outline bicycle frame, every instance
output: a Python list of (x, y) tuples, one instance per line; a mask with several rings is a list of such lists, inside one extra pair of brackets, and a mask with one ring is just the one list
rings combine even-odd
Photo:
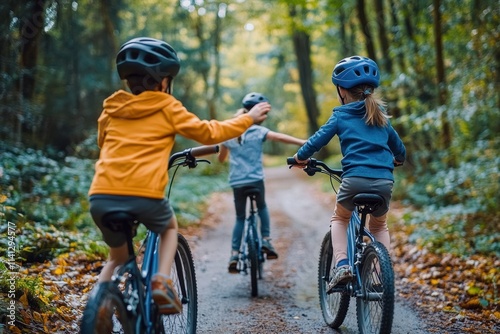
[[(351, 216), (350, 221), (348, 225), (347, 236), (348, 243), (347, 244), (347, 250), (348, 260), (350, 265), (353, 270), (353, 275), (355, 278), (356, 286), (360, 287), (362, 283), (359, 273), (359, 267), (361, 263), (362, 257), (366, 244), (363, 239), (364, 236), (367, 236), (373, 243), (375, 240), (374, 236), (366, 229), (365, 225), (365, 221), (360, 218), (360, 214), (356, 207)], [(359, 229), (363, 229), (363, 233), (358, 233)]]
[(262, 242), (257, 224), (256, 194), (251, 194), (247, 196), (247, 200), (249, 204), (249, 211), (248, 215), (245, 220), (243, 229), (242, 240), (239, 252), (240, 254), (240, 260), (238, 264), (238, 270), (245, 273), (248, 267), (247, 265), (248, 257), (248, 243), (253, 241), (249, 239), (249, 229), (253, 229), (255, 231), (258, 243), (259, 263), (263, 262), (262, 252), (260, 251), (262, 246)]
[[(355, 209), (352, 214), (347, 229), (347, 252), (349, 264), (352, 269), (353, 280), (345, 284), (340, 284), (330, 287), (331, 274), (335, 268), (331, 230), (326, 233), (321, 244), (318, 274), (318, 286), (320, 303), (323, 318), (328, 326), (337, 329), (341, 326), (347, 314), (351, 297), (356, 298), (356, 309), (359, 333), (387, 333), (391, 331), (394, 312), (394, 274), (390, 254), (383, 244), (375, 240), (374, 236), (366, 229), (365, 225), (368, 214), (372, 214), (385, 201), (379, 194), (365, 193), (359, 193), (352, 198)], [(342, 171), (331, 169), (324, 162), (311, 158), (302, 169), (310, 176), (320, 173), (330, 176), (331, 187), (336, 192), (332, 179), (341, 182)], [(297, 164), (294, 157), (289, 157), (286, 162), (291, 166)], [(365, 241), (365, 237), (371, 240)]]
[(134, 286), (132, 290), (133, 294), (124, 294), (127, 311), (131, 313), (136, 321), (139, 316), (140, 322), (135, 321), (137, 328), (135, 328), (135, 332), (153, 333), (153, 328), (152, 303), (144, 301), (152, 301), (151, 286), (150, 282), (153, 273), (157, 272), (158, 264), (158, 234), (150, 231), (149, 230), (143, 244), (145, 244), (145, 249), (143, 263), (140, 270), (137, 263), (137, 256), (135, 253), (131, 254), (129, 260), (122, 266), (118, 268), (112, 279), (118, 284), (122, 279), (129, 280), (131, 275)]

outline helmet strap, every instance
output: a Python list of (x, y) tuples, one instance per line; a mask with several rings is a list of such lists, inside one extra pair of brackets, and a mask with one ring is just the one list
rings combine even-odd
[(340, 89), (338, 85), (336, 85), (337, 92), (339, 97), (340, 97), (342, 104), (343, 105), (345, 105), (345, 102), (343, 96), (341, 94)]
[(164, 77), (161, 83), (161, 91), (166, 93), (171, 94), (172, 92), (173, 81), (171, 77)]

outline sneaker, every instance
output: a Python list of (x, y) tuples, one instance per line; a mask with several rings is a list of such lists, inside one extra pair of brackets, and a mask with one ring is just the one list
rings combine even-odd
[(240, 273), (239, 272), (238, 268), (237, 270), (238, 259), (239, 261), (239, 256), (237, 255), (232, 255), (230, 258), (228, 268), (229, 273), (234, 274)]
[(262, 242), (262, 250), (265, 254), (266, 252), (267, 258), (268, 260), (277, 259), (278, 257), (278, 255), (274, 248), (271, 244), (269, 239), (263, 239)]
[(353, 278), (350, 266), (348, 265), (344, 265), (333, 269), (331, 275), (331, 279), (328, 285), (328, 289), (327, 292), (329, 292), (335, 287), (341, 284), (344, 284), (348, 282)]
[(174, 314), (182, 312), (182, 305), (173, 286), (172, 280), (165, 275), (161, 274), (155, 274), (152, 279), (151, 283), (152, 289), (152, 296), (154, 301), (158, 307), (161, 314)]

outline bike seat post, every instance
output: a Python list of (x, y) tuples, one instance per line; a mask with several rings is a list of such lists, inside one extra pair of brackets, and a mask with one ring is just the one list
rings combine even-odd
[(250, 213), (252, 214), (256, 213), (256, 204), (257, 196), (261, 195), (260, 194), (260, 192), (258, 188), (249, 188), (251, 189), (247, 189), (245, 192), (246, 197), (249, 198), (250, 202)]

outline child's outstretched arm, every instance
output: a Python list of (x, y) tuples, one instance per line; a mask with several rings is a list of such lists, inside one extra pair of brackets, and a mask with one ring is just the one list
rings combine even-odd
[(268, 140), (277, 141), (289, 144), (293, 144), (296, 145), (301, 146), (306, 143), (306, 140), (297, 138), (289, 135), (277, 132), (271, 131), (270, 130), (267, 134), (266, 139)]
[(219, 146), (219, 150), (218, 159), (220, 163), (224, 162), (227, 157), (229, 153), (229, 149), (225, 146), (222, 144), (220, 145)]

